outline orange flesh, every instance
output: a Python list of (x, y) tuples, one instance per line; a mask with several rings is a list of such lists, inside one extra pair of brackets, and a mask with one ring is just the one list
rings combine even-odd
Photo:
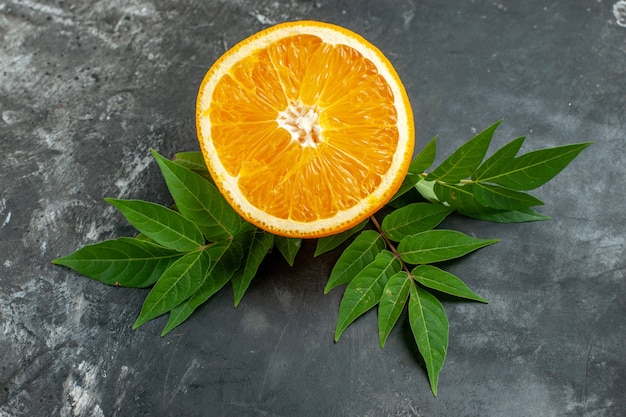
[(252, 205), (278, 218), (307, 222), (330, 217), (355, 205), (372, 194), (389, 168), (398, 143), (397, 117), (391, 89), (372, 63), (354, 49), (344, 45), (331, 45), (312, 35), (297, 35), (280, 40), (238, 62), (215, 86), (211, 105), (205, 113), (211, 119), (211, 135), (218, 157), (230, 175), (237, 177), (240, 191)]

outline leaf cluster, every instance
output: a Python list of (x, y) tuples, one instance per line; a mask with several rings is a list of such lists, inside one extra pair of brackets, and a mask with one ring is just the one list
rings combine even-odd
[(274, 244), (292, 265), (300, 241), (284, 239), (263, 231), (244, 221), (229, 205), (212, 182), (199, 152), (178, 153), (172, 161), (153, 151), (153, 155), (160, 169), (174, 202), (174, 208), (139, 200), (105, 199), (116, 208), (139, 233), (135, 238), (122, 237), (86, 246), (65, 257), (55, 259), (53, 263), (69, 267), (88, 277), (110, 285), (141, 288), (150, 287), (140, 313), (133, 326), (134, 328), (167, 313), (169, 318), (162, 332), (163, 336), (183, 322), (201, 305), (230, 281), (233, 289), (235, 307), (239, 304), (263, 260)]
[[(439, 299), (442, 294), (485, 303), (485, 299), (476, 294), (459, 277), (441, 269), (441, 262), (464, 256), (476, 250), (495, 243), (497, 239), (478, 239), (456, 231), (435, 228), (449, 215), (454, 212), (482, 220), (505, 223), (544, 220), (550, 218), (535, 211), (533, 207), (543, 204), (539, 199), (527, 193), (549, 181), (571, 162), (590, 142), (540, 150), (516, 156), (524, 141), (523, 137), (513, 140), (486, 159), (486, 154), (500, 120), (465, 143), (429, 173), (426, 172), (435, 161), (437, 138), (433, 138), (412, 162), (402, 185), (389, 204), (391, 209), (379, 224), (375, 215), (370, 219), (374, 230), (363, 230), (365, 223), (350, 231), (318, 241), (316, 256), (335, 247), (356, 235), (340, 256), (331, 272), (324, 292), (347, 283), (341, 302), (335, 334), (336, 342), (348, 326), (367, 311), (377, 306), (380, 347), (384, 347), (388, 336), (406, 308), (411, 329), (419, 351), (424, 360), (433, 394), (437, 396), (437, 385), (448, 347), (449, 323), (443, 306)], [(420, 196), (428, 202), (418, 202)]]
[[(425, 362), (432, 391), (436, 396), (438, 381), (448, 347), (449, 322), (440, 299), (443, 294), (486, 303), (459, 278), (441, 268), (441, 262), (460, 257), (494, 243), (496, 239), (478, 239), (456, 231), (436, 228), (454, 211), (478, 219), (499, 222), (520, 222), (548, 219), (532, 208), (543, 203), (526, 192), (544, 184), (566, 167), (590, 142), (546, 149), (516, 156), (525, 138), (516, 139), (484, 159), (498, 122), (468, 141), (430, 172), (426, 173), (436, 158), (436, 138), (433, 138), (412, 162), (400, 189), (383, 210), (350, 230), (317, 240), (314, 257), (347, 244), (332, 270), (323, 292), (345, 285), (335, 333), (336, 342), (351, 323), (370, 309), (378, 307), (379, 346), (383, 346), (406, 307), (414, 339)], [(233, 290), (235, 307), (239, 304), (266, 255), (275, 248), (291, 266), (301, 246), (302, 240), (272, 235), (244, 221), (229, 205), (212, 182), (200, 152), (177, 153), (172, 161), (152, 150), (174, 203), (172, 207), (139, 200), (107, 199), (139, 233), (134, 237), (122, 237), (85, 246), (52, 262), (73, 269), (83, 275), (106, 284), (125, 287), (150, 288), (133, 328), (165, 314), (169, 316), (161, 335), (166, 334), (182, 323), (201, 305), (230, 282)]]

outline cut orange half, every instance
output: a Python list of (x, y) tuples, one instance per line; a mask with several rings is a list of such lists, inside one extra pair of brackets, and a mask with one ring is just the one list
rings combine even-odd
[(205, 76), (199, 89), (196, 118), (198, 137), (205, 161), (216, 184), (226, 199), (245, 220), (272, 233), (289, 237), (313, 238), (335, 234), (358, 224), (381, 208), (399, 188), (408, 170), (414, 147), (413, 115), (406, 92), (393, 66), (379, 50), (360, 36), (342, 27), (314, 21), (301, 21), (279, 24), (257, 33), (239, 43), (218, 59)]

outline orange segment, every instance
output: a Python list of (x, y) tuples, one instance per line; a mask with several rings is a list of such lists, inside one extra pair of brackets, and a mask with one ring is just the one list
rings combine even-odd
[(398, 189), (408, 169), (413, 150), (413, 124), (411, 108), (404, 88), (392, 66), (379, 50), (358, 35), (343, 28), (321, 22), (304, 21), (280, 24), (260, 32), (238, 44), (219, 59), (207, 73), (200, 87), (197, 104), (197, 124), (198, 136), (206, 163), (220, 191), (240, 215), (250, 222), (273, 233), (291, 237), (319, 237), (340, 232), (357, 224), (381, 208)]

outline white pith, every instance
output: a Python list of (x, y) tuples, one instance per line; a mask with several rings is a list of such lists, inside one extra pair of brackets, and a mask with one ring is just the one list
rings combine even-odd
[(304, 147), (315, 147), (319, 144), (321, 136), (321, 129), (319, 123), (319, 110), (314, 106), (307, 106), (299, 102), (293, 102), (288, 105), (286, 109), (278, 114), (277, 121), (279, 126), (289, 132), (292, 140)]

